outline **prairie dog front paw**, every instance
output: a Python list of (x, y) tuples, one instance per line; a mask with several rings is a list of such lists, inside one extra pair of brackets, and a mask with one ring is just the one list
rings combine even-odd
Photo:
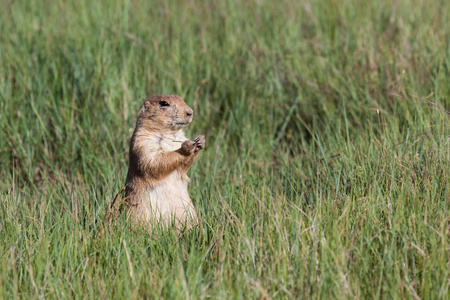
[(198, 135), (194, 140), (195, 152), (199, 151), (204, 148), (206, 143), (206, 139), (204, 135)]
[(194, 153), (195, 149), (196, 149), (195, 142), (190, 140), (185, 140), (181, 146), (181, 150), (187, 155)]

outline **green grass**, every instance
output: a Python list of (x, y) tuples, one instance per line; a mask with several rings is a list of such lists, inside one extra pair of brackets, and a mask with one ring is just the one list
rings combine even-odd
[[(309, 1), (21, 1), (0, 0), (0, 241), (0, 298), (186, 298), (328, 298), (449, 299), (450, 278), (450, 155), (448, 115), (430, 102), (450, 108), (450, 1), (356, 1), (313, 0)], [(181, 95), (196, 112), (187, 134), (192, 137), (201, 133), (207, 134), (207, 147), (189, 173), (192, 180), (189, 190), (201, 220), (197, 229), (177, 240), (174, 230), (149, 235), (131, 231), (123, 220), (101, 234), (106, 205), (124, 185), (127, 168), (128, 145), (139, 106), (146, 97), (159, 93)]]

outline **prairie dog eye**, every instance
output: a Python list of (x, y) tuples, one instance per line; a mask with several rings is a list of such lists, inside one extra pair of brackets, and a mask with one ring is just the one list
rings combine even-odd
[(162, 107), (166, 106), (170, 106), (168, 102), (164, 101), (161, 101), (159, 102), (160, 106), (164, 106)]

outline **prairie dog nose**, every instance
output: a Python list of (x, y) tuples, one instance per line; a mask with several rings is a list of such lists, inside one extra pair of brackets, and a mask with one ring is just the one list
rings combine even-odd
[(191, 109), (187, 110), (186, 111), (186, 115), (187, 117), (191, 117), (193, 114), (193, 110)]

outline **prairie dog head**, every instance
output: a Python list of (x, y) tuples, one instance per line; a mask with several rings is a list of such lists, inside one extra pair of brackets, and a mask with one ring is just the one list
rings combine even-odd
[(184, 101), (180, 96), (174, 95), (156, 95), (145, 100), (138, 114), (138, 124), (148, 130), (167, 131), (175, 131), (184, 127), (190, 123), (193, 117), (193, 111)]

